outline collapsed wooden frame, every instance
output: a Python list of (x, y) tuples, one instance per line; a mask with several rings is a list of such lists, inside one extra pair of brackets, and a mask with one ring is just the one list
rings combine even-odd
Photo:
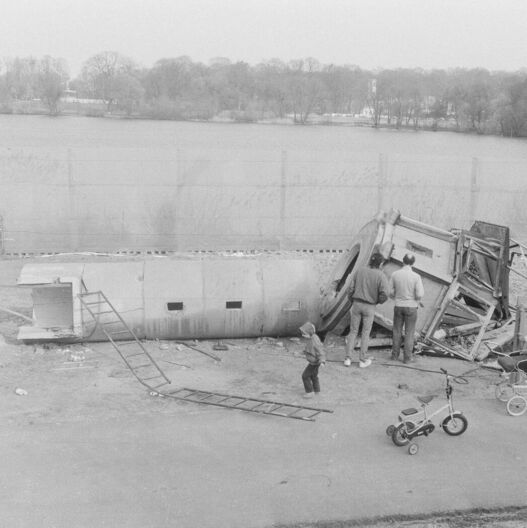
[[(443, 288), (441, 299), (436, 312), (422, 332), (423, 343), (448, 354), (459, 356), (467, 360), (484, 359), (490, 351), (489, 347), (480, 347), (489, 330), (499, 325), (509, 332), (507, 323), (511, 318), (508, 295), (508, 284), (511, 259), (509, 247), (509, 228), (477, 221), (470, 231), (464, 230), (458, 231), (454, 269), (454, 280)], [(450, 338), (473, 334), (475, 338), (469, 347), (461, 345), (459, 338), (456, 343)]]
[[(367, 264), (373, 252), (380, 252), (386, 259), (383, 268), (388, 277), (403, 266), (404, 255), (409, 252), (417, 256), (413, 268), (422, 278), (425, 290), (416, 324), (416, 338), (418, 345), (425, 345), (439, 352), (471, 360), (482, 359), (488, 352), (488, 348), (480, 345), (487, 339), (489, 330), (493, 330), (492, 339), (496, 339), (496, 332), (510, 332), (511, 310), (509, 303), (509, 274), (517, 246), (523, 251), (523, 247), (512, 241), (507, 227), (476, 220), (469, 230), (455, 229), (448, 231), (402, 216), (396, 209), (385, 213), (380, 213), (360, 230), (351, 243), (349, 251), (337, 263), (326, 286), (322, 289), (321, 318), (318, 330), (323, 338), (329, 331), (344, 336), (349, 326), (349, 315), (352, 302), (348, 294), (350, 284), (358, 269)], [(374, 335), (382, 342), (392, 330), (394, 302), (390, 301), (376, 306)]]

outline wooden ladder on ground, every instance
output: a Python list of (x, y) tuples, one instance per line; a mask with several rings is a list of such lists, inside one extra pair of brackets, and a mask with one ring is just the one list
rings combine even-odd
[[(138, 381), (154, 393), (181, 401), (241, 410), (243, 411), (309, 421), (314, 421), (315, 417), (321, 413), (333, 413), (331, 410), (273, 401), (185, 388), (169, 390), (170, 380), (164, 373), (145, 347), (102, 291), (78, 293), (81, 304), (85, 308), (108, 339)], [(118, 337), (127, 339), (123, 341), (115, 340)]]

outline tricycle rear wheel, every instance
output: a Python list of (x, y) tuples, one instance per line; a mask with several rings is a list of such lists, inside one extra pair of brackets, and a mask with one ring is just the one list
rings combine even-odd
[(507, 382), (503, 382), (495, 386), (495, 395), (498, 400), (503, 402), (507, 402), (514, 394), (512, 386)]
[(392, 436), (392, 440), (395, 445), (399, 446), (403, 446), (407, 445), (410, 441), (407, 435), (414, 428), (414, 424), (411, 422), (402, 422), (393, 429)]
[(408, 453), (411, 455), (416, 455), (419, 449), (418, 444), (414, 443), (410, 443), (408, 447)]

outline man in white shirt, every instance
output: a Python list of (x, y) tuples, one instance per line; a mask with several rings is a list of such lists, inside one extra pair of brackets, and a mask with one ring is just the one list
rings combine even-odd
[(406, 254), (403, 258), (403, 267), (392, 274), (389, 287), (390, 297), (395, 300), (393, 324), (393, 336), (392, 357), (393, 361), (399, 359), (403, 330), (404, 327), (404, 363), (410, 363), (412, 360), (412, 356), (414, 344), (414, 336), (417, 317), (417, 309), (424, 295), (424, 289), (421, 278), (417, 273), (413, 271), (412, 267), (415, 262), (415, 257), (410, 254)]

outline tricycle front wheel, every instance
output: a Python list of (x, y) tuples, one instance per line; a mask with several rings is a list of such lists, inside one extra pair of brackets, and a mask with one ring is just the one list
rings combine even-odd
[(455, 413), (457, 414), (450, 415), (445, 418), (442, 423), (443, 430), (448, 434), (452, 436), (457, 436), (463, 434), (466, 430), (468, 426), (468, 421), (465, 416), (459, 413)]
[(507, 403), (507, 412), (512, 416), (520, 416), (526, 412), (527, 408), (527, 401), (524, 397), (519, 395), (514, 395)]

